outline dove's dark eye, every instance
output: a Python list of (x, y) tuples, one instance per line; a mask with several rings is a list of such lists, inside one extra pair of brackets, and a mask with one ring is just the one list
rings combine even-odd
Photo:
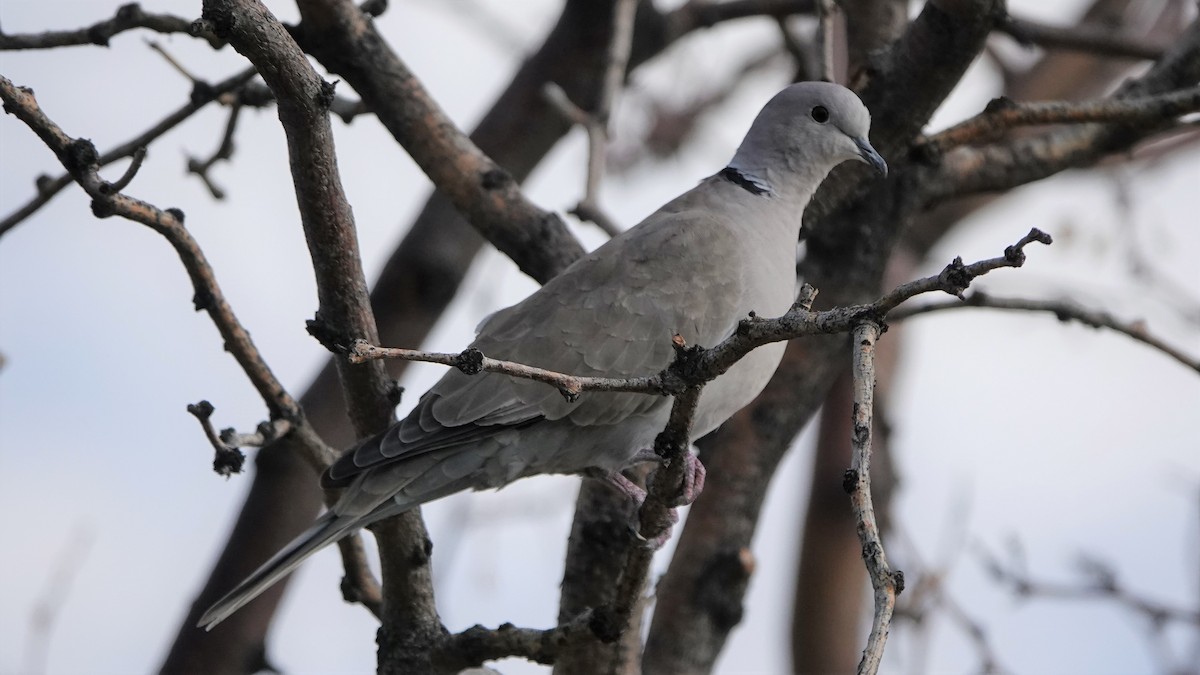
[(813, 120), (821, 124), (825, 123), (830, 119), (829, 111), (823, 106), (815, 106), (810, 113)]

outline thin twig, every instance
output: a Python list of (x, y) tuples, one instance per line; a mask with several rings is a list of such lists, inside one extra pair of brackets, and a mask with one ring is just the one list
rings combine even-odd
[(278, 440), (289, 433), (294, 426), (289, 420), (280, 418), (259, 423), (253, 433), (242, 433), (233, 428), (222, 429), (219, 435), (222, 442), (231, 447), (253, 447), (262, 448)]
[(870, 472), (873, 405), (873, 395), (875, 384), (875, 346), (882, 327), (874, 321), (867, 320), (858, 324), (853, 331), (853, 457), (851, 467), (843, 476), (843, 487), (850, 495), (863, 557), (874, 592), (874, 609), (871, 628), (865, 648), (857, 669), (858, 675), (872, 675), (878, 671), (883, 655), (897, 596), (904, 589), (904, 577), (901, 572), (892, 570), (887, 561), (874, 511), (870, 489)]
[(585, 391), (664, 393), (656, 383), (660, 380), (659, 376), (632, 378), (615, 378), (574, 376), (514, 362), (494, 359), (486, 356), (478, 350), (470, 348), (458, 354), (429, 352), (399, 348), (385, 348), (372, 345), (363, 340), (357, 340), (346, 355), (349, 361), (356, 364), (381, 359), (393, 359), (433, 363), (455, 367), (467, 374), (477, 374), (481, 372), (493, 372), (541, 382), (555, 386), (567, 400), (573, 400)]
[(121, 192), (130, 184), (140, 169), (147, 154), (146, 147), (140, 147), (135, 150), (130, 164), (121, 178), (109, 185), (107, 189), (113, 192)]
[(236, 101), (230, 105), (229, 117), (219, 147), (209, 158), (202, 160), (193, 157), (189, 157), (187, 164), (188, 171), (197, 175), (209, 190), (214, 199), (221, 200), (225, 198), (225, 192), (210, 179), (209, 170), (216, 162), (230, 159), (235, 149), (234, 136), (243, 105)]
[(1014, 127), (1095, 122), (1136, 123), (1167, 120), (1200, 111), (1200, 85), (1154, 96), (1126, 99), (1110, 99), (1082, 102), (1052, 102), (1016, 103), (1006, 98), (993, 99), (982, 113), (935, 135), (926, 140), (925, 144), (942, 151), (961, 145), (993, 139), (1002, 132)]
[(947, 310), (971, 308), (986, 308), (1006, 310), (1050, 313), (1063, 322), (1076, 321), (1090, 327), (1108, 329), (1127, 336), (1159, 351), (1192, 370), (1200, 373), (1200, 358), (1190, 356), (1148, 332), (1144, 323), (1139, 321), (1122, 321), (1105, 311), (1086, 308), (1069, 300), (1042, 300), (995, 297), (980, 291), (975, 291), (961, 301), (938, 302), (900, 308), (889, 315), (889, 320), (898, 321), (925, 314)]
[(215, 50), (223, 47), (226, 43), (210, 31), (196, 30), (191, 20), (170, 15), (145, 13), (136, 2), (119, 7), (114, 17), (85, 28), (66, 31), (49, 31), (45, 33), (9, 35), (0, 32), (0, 51), (9, 50), (44, 49), (81, 45), (97, 45), (107, 47), (111, 38), (122, 32), (138, 28), (146, 28), (163, 34), (184, 33), (205, 39)]
[[(953, 570), (953, 564), (949, 560), (933, 565), (924, 561), (914, 541), (903, 529), (892, 526), (888, 534), (899, 537), (903, 544), (903, 556), (910, 566), (917, 566), (919, 573), (905, 573), (906, 587), (902, 598), (898, 598), (894, 619), (895, 624), (907, 618), (911, 623), (908, 636), (910, 642), (916, 642), (914, 654), (910, 659), (911, 671), (921, 674), (929, 669), (925, 656), (934, 617), (944, 617), (957, 626), (965, 639), (972, 643), (979, 658), (978, 673), (999, 674), (1012, 672), (1002, 665), (1000, 657), (990, 642), (986, 625), (972, 616), (949, 591), (946, 582)], [(957, 512), (962, 518), (963, 512), (960, 508)]]
[(424, 352), (419, 350), (382, 348), (361, 340), (355, 341), (346, 355), (351, 364), (391, 358), (453, 366), (468, 374), (495, 372), (554, 385), (569, 401), (586, 391), (626, 392), (678, 396), (688, 388), (710, 381), (723, 373), (750, 351), (765, 344), (812, 335), (851, 332), (861, 321), (869, 319), (880, 321), (904, 301), (924, 293), (940, 291), (960, 297), (974, 279), (995, 269), (1022, 266), (1025, 261), (1024, 247), (1033, 242), (1049, 244), (1052, 238), (1035, 228), (1015, 244), (1007, 248), (1003, 256), (966, 265), (958, 257), (938, 274), (904, 284), (871, 303), (815, 312), (810, 309), (816, 291), (807, 285), (802, 289), (800, 299), (783, 317), (768, 319), (752, 316), (742, 321), (734, 335), (711, 349), (703, 349), (689, 359), (686, 369), (669, 367), (656, 374), (642, 377), (618, 378), (576, 376), (518, 363), (493, 359), (472, 347), (459, 354)]
[[(29, 126), (56, 155), (68, 172), (92, 199), (92, 213), (101, 218), (116, 215), (146, 225), (166, 238), (179, 256), (192, 282), (195, 293), (193, 299), (196, 309), (206, 311), (224, 340), (226, 350), (232, 354), (260, 395), (273, 420), (284, 419), (301, 428), (307, 428), (298, 403), (276, 378), (226, 300), (203, 251), (183, 224), (184, 214), (178, 209), (161, 209), (148, 203), (112, 190), (112, 186), (99, 175), (99, 157), (90, 141), (72, 138), (44, 114), (30, 90), (18, 87), (0, 75), (0, 96), (5, 110)], [(307, 457), (313, 465), (322, 468), (332, 462), (337, 454), (332, 449), (318, 442), (315, 433), (302, 434)]]
[(634, 21), (638, 0), (617, 0), (614, 8), (613, 29), (607, 56), (607, 61), (599, 108), (593, 113), (597, 120), (607, 130), (608, 125), (626, 75), (632, 45)]
[(198, 420), (206, 437), (214, 449), (213, 471), (220, 475), (226, 477), (241, 472), (245, 461), (245, 456), (236, 445), (227, 444), (217, 432), (211, 421), (211, 417), (215, 409), (210, 402), (203, 400), (197, 403), (188, 405), (186, 410)]
[(815, 63), (814, 55), (812, 45), (805, 44), (794, 35), (788, 24), (788, 16), (778, 16), (775, 20), (780, 33), (784, 49), (793, 59), (799, 78), (810, 80), (821, 78), (820, 65)]
[[(202, 83), (194, 87), (188, 102), (149, 129), (132, 139), (100, 155), (96, 162), (100, 168), (113, 162), (136, 153), (139, 148), (146, 148), (151, 143), (190, 117), (207, 104), (247, 83), (258, 72), (253, 68), (249, 68), (214, 85)], [(43, 176), (36, 181), (38, 195), (16, 211), (0, 221), (0, 237), (44, 206), (55, 195), (72, 182), (72, 177), (68, 172), (53, 178)]]
[(588, 139), (588, 156), (584, 196), (570, 212), (582, 220), (592, 222), (612, 238), (622, 231), (599, 205), (599, 189), (606, 168), (611, 116), (628, 67), (637, 4), (637, 0), (618, 0), (614, 7), (612, 36), (606, 56), (607, 61), (596, 108), (589, 113), (572, 102), (560, 86), (554, 83), (547, 83), (544, 92), (548, 101), (568, 119), (584, 128)]
[[(1149, 636), (1166, 652), (1169, 643), (1163, 638), (1171, 626), (1181, 626), (1193, 629), (1200, 628), (1200, 607), (1184, 607), (1168, 604), (1137, 594), (1121, 583), (1115, 570), (1109, 564), (1094, 558), (1082, 557), (1079, 562), (1082, 572), (1088, 578), (1078, 583), (1059, 583), (1035, 579), (1018, 559), (1005, 563), (980, 545), (978, 551), (985, 569), (997, 582), (1009, 586), (1016, 595), (1023, 598), (1034, 598), (1051, 600), (1108, 601), (1125, 608), (1146, 621)], [(1164, 672), (1190, 672), (1189, 670), (1165, 664)], [(1168, 652), (1163, 654), (1164, 661), (1173, 660)]]
[(148, 47), (157, 53), (177, 72), (187, 79), (194, 85), (200, 81), (172, 55), (156, 41), (147, 39), (145, 42)]

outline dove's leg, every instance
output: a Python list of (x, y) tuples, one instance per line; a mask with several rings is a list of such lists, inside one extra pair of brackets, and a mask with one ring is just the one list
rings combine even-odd
[(611, 486), (624, 495), (634, 504), (635, 509), (640, 508), (646, 497), (646, 491), (635, 483), (626, 477), (620, 471), (612, 470), (614, 471), (589, 473), (589, 477), (595, 478), (604, 482)]
[[(684, 455), (683, 479), (678, 493), (672, 500), (674, 506), (691, 505), (703, 490), (706, 477), (706, 470), (699, 458), (691, 451)], [(588, 472), (589, 476), (603, 481), (627, 497), (634, 506), (633, 520), (630, 525), (636, 534), (639, 530), (640, 522), (636, 512), (645, 501), (646, 491), (618, 471), (599, 472)], [(672, 526), (678, 522), (678, 515), (676, 509), (672, 507), (666, 511), (667, 522), (661, 524), (662, 534), (652, 539), (639, 538), (655, 549), (661, 548), (670, 537)], [(649, 449), (642, 449), (632, 459), (630, 464), (653, 461), (662, 463), (662, 458)]]
[[(689, 451), (683, 458), (684, 464), (683, 478), (679, 493), (672, 500), (674, 506), (691, 505), (702, 491), (706, 477), (706, 469), (695, 453)], [(592, 472), (590, 476), (604, 481), (626, 496), (639, 508), (647, 496), (645, 490), (628, 479), (620, 471)], [(649, 449), (641, 449), (630, 461), (630, 465), (646, 462), (664, 462), (663, 458)]]

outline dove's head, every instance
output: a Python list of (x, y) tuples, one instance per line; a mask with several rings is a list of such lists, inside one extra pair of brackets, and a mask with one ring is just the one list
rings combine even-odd
[(764, 107), (755, 120), (730, 165), (772, 192), (786, 190), (791, 185), (800, 185), (802, 190), (810, 194), (834, 167), (847, 160), (862, 161), (886, 177), (888, 165), (869, 143), (870, 114), (856, 94), (840, 85), (822, 82), (804, 82), (791, 85), (774, 96)]

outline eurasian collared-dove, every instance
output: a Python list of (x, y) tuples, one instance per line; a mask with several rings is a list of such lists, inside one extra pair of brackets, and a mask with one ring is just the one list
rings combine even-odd
[[(751, 310), (763, 316), (780, 316), (794, 303), (795, 255), (802, 214), (813, 192), (835, 166), (846, 160), (861, 160), (886, 174), (886, 163), (868, 142), (869, 112), (850, 90), (828, 83), (800, 83), (785, 88), (762, 109), (729, 165), (566, 269), (526, 299), (485, 319), (472, 346), (491, 357), (576, 375), (623, 377), (653, 375), (673, 359), (672, 336), (679, 333), (689, 345), (713, 346), (729, 336)], [(619, 476), (618, 471), (643, 458), (667, 420), (671, 400), (655, 395), (592, 392), (568, 403), (553, 386), (490, 372), (472, 376), (450, 369), (403, 421), (345, 453), (322, 478), (325, 486), (346, 488), (340, 500), (305, 532), (209, 609), (199, 623), (209, 629), (275, 583), (317, 550), (366, 525), (460, 490), (495, 488), (525, 476), (551, 473)], [(693, 437), (707, 434), (762, 391), (783, 356), (784, 342), (756, 349), (704, 388), (695, 414)]]

